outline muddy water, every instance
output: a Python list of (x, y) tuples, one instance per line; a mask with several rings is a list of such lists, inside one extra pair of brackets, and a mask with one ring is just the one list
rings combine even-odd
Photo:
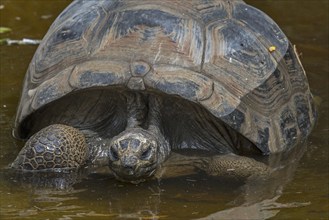
[[(187, 176), (150, 181), (139, 185), (123, 184), (116, 181), (110, 176), (98, 174), (88, 175), (83, 173), (78, 175), (66, 174), (55, 176), (18, 175), (4, 169), (0, 170), (0, 219), (72, 219), (76, 218), (97, 219), (194, 219), (202, 218), (209, 219), (328, 219), (328, 152), (328, 81), (328, 0), (250, 0), (248, 2), (269, 14), (281, 27), (302, 55), (302, 61), (308, 75), (310, 84), (319, 106), (319, 120), (307, 143), (300, 145), (298, 149), (288, 155), (280, 155), (268, 159), (273, 166), (286, 165), (281, 170), (273, 175), (269, 181), (251, 182), (243, 183), (236, 181), (211, 178), (201, 174), (192, 174)], [(35, 46), (1, 46), (0, 79), (0, 168), (4, 168), (14, 159), (22, 144), (11, 137), (11, 128), (25, 71), (36, 48)], [(1, 26), (11, 27), (13, 31), (7, 34), (1, 34), (0, 38), (20, 39), (24, 38), (41, 39), (57, 14), (71, 1), (63, 0), (30, 0), (26, 1), (16, 0), (1, 0), (0, 4)], [(78, 180), (77, 184), (70, 184)]]

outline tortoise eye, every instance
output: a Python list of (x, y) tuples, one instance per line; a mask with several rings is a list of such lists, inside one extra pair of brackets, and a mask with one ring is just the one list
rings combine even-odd
[(142, 153), (140, 157), (141, 160), (148, 160), (151, 154), (151, 148), (149, 145)]
[(113, 146), (111, 146), (110, 151), (110, 157), (113, 161), (117, 161), (119, 158), (118, 152), (116, 148)]

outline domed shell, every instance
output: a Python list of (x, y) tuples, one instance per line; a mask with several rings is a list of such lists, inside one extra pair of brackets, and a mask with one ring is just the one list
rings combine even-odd
[(201, 106), (251, 141), (265, 154), (281, 151), (290, 148), (309, 133), (316, 117), (311, 95), (304, 71), (294, 48), (274, 21), (262, 12), (238, 0), (225, 1), (217, 0), (174, 1), (164, 0), (159, 1), (143, 0), (111, 1), (107, 0), (91, 1), (74, 1), (61, 13), (50, 28), (36, 52), (27, 72), (15, 124), (14, 133), (16, 137), (26, 138), (34, 132), (31, 128), (38, 115), (47, 114), (41, 109), (66, 95), (93, 88), (117, 88), (135, 91), (154, 91), (180, 97)]

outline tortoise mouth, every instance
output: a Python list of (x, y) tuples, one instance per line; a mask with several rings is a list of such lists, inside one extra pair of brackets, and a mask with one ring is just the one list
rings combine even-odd
[(155, 173), (156, 173), (157, 167), (155, 164), (152, 164), (152, 165), (144, 167), (138, 167), (138, 168), (134, 170), (122, 168), (123, 167), (119, 166), (110, 165), (110, 169), (113, 173), (116, 179), (123, 182), (129, 182), (135, 184), (146, 181), (148, 179), (152, 178)]

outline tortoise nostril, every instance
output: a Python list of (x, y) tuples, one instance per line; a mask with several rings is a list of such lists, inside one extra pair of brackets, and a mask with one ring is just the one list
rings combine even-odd
[(135, 168), (135, 166), (129, 165), (124, 165), (124, 169), (128, 171), (133, 171)]
[(136, 166), (137, 165), (133, 166), (135, 165), (129, 165), (125, 164), (127, 165), (123, 165), (123, 167), (125, 171), (128, 175), (134, 175), (135, 174)]

